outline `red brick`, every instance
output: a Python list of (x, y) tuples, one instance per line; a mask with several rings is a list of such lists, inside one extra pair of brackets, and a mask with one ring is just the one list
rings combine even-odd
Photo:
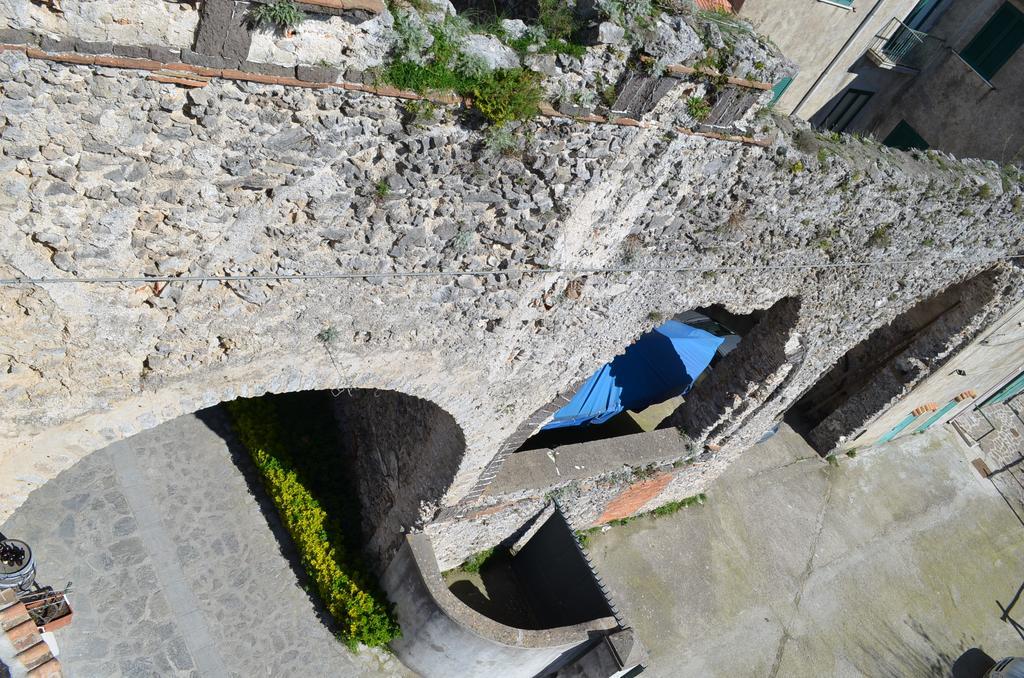
[(384, 11), (385, 6), (382, 0), (303, 0), (304, 4), (308, 4), (342, 10), (363, 10), (374, 13), (379, 14)]
[(0, 611), (0, 629), (6, 631), (19, 625), (30, 618), (24, 603), (20, 602)]
[(151, 70), (158, 70), (164, 68), (164, 64), (155, 60), (140, 58), (132, 58), (102, 55), (95, 57), (95, 64), (110, 67), (117, 68)]
[(627, 517), (634, 514), (660, 494), (673, 478), (672, 473), (663, 473), (651, 478), (637, 483), (625, 489), (608, 504), (601, 516), (597, 519), (596, 524), (600, 524)]
[(641, 127), (642, 123), (639, 121), (631, 118), (625, 117), (621, 117), (613, 119), (609, 119), (609, 122), (616, 125), (623, 126)]
[(28, 49), (25, 53), (31, 57), (47, 60), (68, 63), (86, 65), (94, 65), (96, 57), (93, 55), (88, 55), (73, 53), (48, 53), (40, 50)]
[(34, 621), (29, 619), (14, 627), (7, 631), (7, 638), (14, 648), (16, 652), (20, 652), (32, 646), (41, 640), (38, 630)]
[(221, 69), (216, 69), (181, 63), (167, 63), (161, 65), (161, 69), (176, 71), (184, 71), (207, 77), (220, 77), (222, 73)]
[(168, 76), (156, 74), (150, 74), (147, 79), (163, 83), (180, 85), (195, 88), (207, 86), (208, 82), (204, 80), (194, 80), (185, 76)]
[(497, 513), (512, 505), (509, 503), (503, 503), (488, 507), (467, 515), (468, 519), (478, 518)]

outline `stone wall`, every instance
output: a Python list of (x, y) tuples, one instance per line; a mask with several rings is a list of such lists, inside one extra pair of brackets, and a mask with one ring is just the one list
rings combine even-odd
[(422, 676), (481, 676), (499, 669), (502, 676), (521, 678), (548, 674), (547, 669), (555, 670), (593, 646), (599, 639), (620, 629), (613, 615), (582, 623), (545, 630), (520, 629), (501, 624), (480, 614), (460, 601), (446, 586), (434, 559), (429, 540), (423, 534), (408, 536), (383, 577), (382, 583), (394, 604), (404, 633), (389, 646), (405, 665)]
[[(989, 271), (944, 291), (933, 299), (925, 300), (875, 332), (856, 348), (864, 354), (861, 359), (850, 361), (849, 369), (852, 374), (863, 379), (862, 383), (848, 386), (849, 394), (807, 435), (808, 441), (824, 454), (831, 451), (839, 444), (852, 440), (864, 425), (894, 405), (995, 319), (990, 307), (991, 300), (1008, 284), (1013, 285), (1014, 281), (994, 271)], [(944, 311), (921, 326), (921, 320), (914, 318), (915, 312), (927, 314), (930, 303), (938, 304)]]
[[(0, 28), (34, 31), (38, 33), (101, 43), (114, 43), (130, 45), (160, 45), (179, 48), (192, 46), (199, 18), (198, 3), (180, 2), (176, 0), (119, 0), (115, 3), (102, 0), (62, 0), (52, 3), (23, 0), (0, 0)], [(60, 6), (57, 11), (52, 5)]]
[[(0, 237), (0, 277), (126, 279), (122, 282), (9, 284), (0, 287), (0, 355), (5, 376), (0, 505), (7, 513), (33, 488), (93, 448), (178, 415), (239, 395), (334, 387), (392, 389), (434, 402), (451, 414), (465, 435), (466, 452), (441, 504), (453, 505), (470, 492), (500, 444), (535, 412), (619, 352), (668, 313), (717, 303), (738, 314), (798, 297), (799, 311), (781, 383), (749, 392), (744, 424), (718, 442), (722, 461), (756, 437), (849, 348), (912, 304), (1021, 250), (1020, 185), (1002, 180), (994, 164), (896, 152), (853, 139), (820, 138), (781, 120), (770, 149), (674, 133), (683, 88), (673, 91), (639, 128), (546, 119), (528, 123), (519, 156), (488, 153), (480, 134), (446, 110), (427, 127), (409, 123), (400, 101), (335, 89), (304, 90), (216, 79), (190, 91), (148, 80), (144, 72), (49, 63), (10, 50), (0, 56), (4, 132), (0, 138), (0, 209), (9, 226)], [(994, 297), (993, 308), (1018, 295), (1019, 285)], [(186, 283), (146, 279), (191, 276)], [(337, 277), (289, 279), (294, 274)]]
[(336, 392), (332, 400), (346, 453), (355, 470), (368, 551), (379, 566), (386, 565), (401, 542), (404, 528), (430, 520), (456, 472), (465, 450), (465, 440), (455, 420), (435, 404), (392, 391), (348, 390)]

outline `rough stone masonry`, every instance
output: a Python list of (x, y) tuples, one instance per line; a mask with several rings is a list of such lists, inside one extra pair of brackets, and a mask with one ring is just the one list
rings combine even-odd
[[(445, 111), (429, 126), (410, 122), (398, 100), (333, 89), (311, 90), (217, 80), (191, 91), (145, 79), (143, 72), (45, 62), (9, 50), (0, 55), (0, 206), (4, 223), (0, 242), (0, 387), (0, 518), (9, 514), (31, 490), (93, 449), (163, 421), (237, 396), (308, 389), (363, 388), (399, 391), (438, 404), (460, 427), (466, 447), (435, 505), (453, 506), (473, 490), (483, 470), (516, 431), (538, 427), (538, 412), (669, 314), (717, 303), (736, 313), (772, 308), (766, 323), (689, 420), (711, 463), (720, 465), (758, 436), (849, 348), (917, 302), (994, 266), (992, 297), (949, 341), (961, 342), (1021, 294), (1020, 269), (1008, 256), (1023, 250), (1020, 183), (991, 163), (886, 149), (862, 140), (819, 136), (785, 120), (767, 121), (775, 140), (768, 149), (673, 133), (681, 94), (669, 94), (641, 128), (541, 119), (524, 126), (525, 150), (515, 157), (487, 152), (480, 135)], [(146, 282), (152, 276), (288, 276), (296, 273), (324, 278)]]

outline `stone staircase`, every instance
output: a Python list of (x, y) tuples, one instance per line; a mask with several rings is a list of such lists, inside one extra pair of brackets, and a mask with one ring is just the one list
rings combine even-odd
[(6, 667), (13, 678), (58, 678), (62, 676), (61, 665), (48, 644), (40, 633), (23, 602), (19, 601), (13, 589), (0, 590), (0, 629), (3, 633), (0, 639), (0, 660)]

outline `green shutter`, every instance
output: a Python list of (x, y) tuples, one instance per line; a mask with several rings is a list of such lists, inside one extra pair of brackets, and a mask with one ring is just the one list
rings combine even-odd
[(1024, 373), (1022, 373), (985, 402), (984, 405), (995, 404), (1001, 403), (1011, 399), (1022, 392), (1024, 392)]
[(882, 445), (888, 442), (894, 438), (900, 433), (914, 422), (917, 418), (914, 414), (908, 415), (890, 430), (875, 443), (876, 446)]
[(1008, 2), (1003, 4), (960, 54), (961, 58), (984, 78), (989, 81), (1024, 43), (1024, 14)]
[(920, 30), (925, 23), (935, 10), (939, 3), (939, 0), (919, 0), (918, 4), (913, 8), (904, 21), (904, 25), (911, 29)]
[(918, 149), (923, 150), (927, 149), (930, 145), (904, 120), (901, 121), (882, 142), (884, 145), (903, 150)]
[(767, 106), (772, 108), (792, 83), (793, 79), (792, 77), (785, 77), (772, 87), (773, 97)]

